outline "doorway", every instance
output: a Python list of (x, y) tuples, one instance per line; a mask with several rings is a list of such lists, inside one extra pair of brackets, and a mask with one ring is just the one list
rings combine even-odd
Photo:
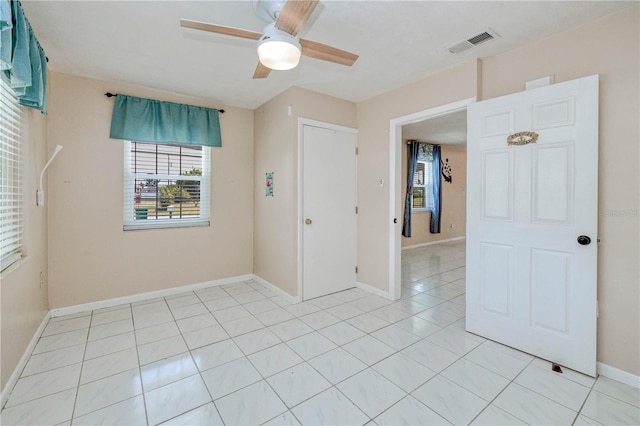
[[(402, 252), (402, 219), (404, 212), (404, 193), (403, 188), (406, 188), (406, 171), (403, 177), (403, 162), (406, 163), (403, 147), (407, 139), (416, 139), (427, 142), (448, 145), (452, 140), (445, 128), (448, 122), (451, 127), (454, 120), (459, 120), (462, 114), (466, 115), (467, 106), (475, 101), (475, 97), (390, 120), (390, 218), (389, 271), (389, 297), (394, 300), (401, 298), (401, 290), (402, 276), (401, 272)], [(441, 226), (450, 226), (452, 222), (443, 221)], [(431, 218), (427, 211), (422, 219)], [(461, 182), (463, 189), (467, 182)], [(440, 122), (441, 126), (432, 126)], [(448, 157), (443, 154), (443, 161)], [(428, 138), (438, 138), (430, 140), (424, 140)]]

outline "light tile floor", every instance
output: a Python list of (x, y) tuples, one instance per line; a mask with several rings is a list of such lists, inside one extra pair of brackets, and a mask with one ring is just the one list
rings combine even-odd
[(402, 301), (392, 302), (356, 288), (294, 305), (257, 283), (249, 281), (73, 315), (50, 320), (1, 414), (1, 424), (176, 424), (279, 425), (304, 424), (348, 425), (523, 424), (640, 424), (640, 397), (639, 390), (600, 376), (597, 380), (566, 369), (563, 374), (552, 373), (549, 362), (464, 332), (465, 272), (464, 243), (452, 243), (403, 251)]

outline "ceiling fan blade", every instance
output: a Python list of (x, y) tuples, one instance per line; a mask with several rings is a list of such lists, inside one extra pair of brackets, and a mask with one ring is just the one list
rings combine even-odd
[(296, 36), (307, 21), (319, 2), (319, 0), (288, 0), (280, 12), (276, 21), (275, 27), (294, 36)]
[(255, 40), (259, 40), (261, 38), (262, 34), (255, 32), (237, 28), (217, 25), (208, 23), (185, 19), (181, 19), (179, 24), (183, 27), (206, 31), (225, 35), (238, 37)]
[(336, 63), (348, 66), (352, 66), (359, 57), (358, 55), (323, 44), (303, 39), (299, 39), (302, 49), (302, 55), (313, 58)]
[(259, 79), (266, 78), (269, 74), (271, 71), (271, 69), (265, 66), (260, 62), (258, 62), (258, 64), (255, 70), (253, 77), (255, 79)]

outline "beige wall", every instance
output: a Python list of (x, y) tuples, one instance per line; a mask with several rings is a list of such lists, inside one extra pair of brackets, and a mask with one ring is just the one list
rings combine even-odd
[(123, 213), (123, 144), (108, 137), (114, 99), (103, 96), (107, 91), (183, 103), (214, 107), (220, 106), (187, 97), (152, 91), (138, 87), (51, 72), (49, 107), (48, 146), (63, 145), (64, 149), (50, 175), (49, 198), (49, 293), (50, 309), (252, 273), (253, 259), (253, 111), (244, 109), (225, 107), (226, 112), (220, 116), (223, 148), (212, 148), (211, 209), (212, 220), (210, 227), (132, 231), (122, 231)]
[[(24, 226), (24, 250), (26, 255), (17, 266), (9, 267), (0, 277), (1, 321), (0, 336), (1, 348), (0, 353), (1, 359), (0, 382), (3, 389), (33, 336), (48, 311), (47, 292), (47, 205), (38, 207), (35, 203), (35, 195), (41, 170), (48, 159), (46, 137), (47, 118), (38, 111), (28, 108), (22, 108), (26, 132), (23, 136), (26, 143), (23, 144), (25, 157), (24, 187), (26, 210), (26, 222)], [(48, 170), (53, 170), (59, 166), (54, 161)], [(45, 191), (47, 200), (46, 185), (47, 179), (45, 175)]]
[[(293, 87), (274, 98), (255, 110), (255, 167), (254, 259), (254, 274), (277, 286), (291, 295), (298, 295), (298, 118), (305, 118), (348, 127), (356, 127), (356, 107), (353, 103), (299, 88)], [(274, 197), (265, 197), (265, 176), (266, 172), (274, 172)], [(292, 112), (288, 115), (289, 106)]]
[[(523, 90), (524, 82), (553, 74), (557, 83), (594, 74), (600, 74), (599, 169), (599, 230), (598, 291), (600, 314), (598, 325), (598, 360), (636, 375), (640, 375), (640, 278), (639, 265), (640, 253), (638, 239), (640, 235), (639, 206), (639, 149), (640, 41), (639, 27), (640, 7), (635, 7), (506, 53), (483, 60), (482, 89), (484, 98), (491, 98)], [(512, 72), (514, 64), (527, 64), (516, 68), (517, 72)]]
[(394, 118), (481, 94), (486, 99), (524, 90), (524, 82), (554, 74), (557, 83), (563, 81), (600, 73), (600, 131), (599, 236), (601, 240), (599, 252), (598, 275), (600, 311), (598, 330), (598, 361), (635, 374), (640, 374), (640, 302), (639, 239), (640, 233), (638, 216), (639, 200), (639, 74), (639, 23), (640, 9), (635, 7), (494, 57), (484, 59), (477, 69), (475, 63), (469, 63), (358, 104), (359, 147), (359, 237), (358, 248), (359, 280), (383, 290), (389, 288), (388, 277), (388, 189), (379, 187), (378, 182), (389, 177), (389, 121)]
[[(403, 248), (466, 236), (466, 146), (446, 145), (441, 145), (441, 154), (443, 162), (448, 158), (452, 171), (452, 183), (447, 183), (442, 178), (442, 200), (441, 223), (441, 231), (438, 235), (430, 233), (431, 212), (412, 212), (412, 236), (408, 238), (403, 236), (400, 241)], [(402, 168), (401, 193), (406, 194), (407, 154), (407, 144), (403, 142), (402, 151)], [(402, 200), (400, 211), (404, 213), (404, 200)]]
[[(358, 281), (385, 291), (389, 290), (389, 190), (386, 183), (383, 188), (379, 185), (380, 179), (389, 182), (389, 127), (391, 119), (477, 96), (478, 90), (479, 68), (477, 62), (474, 61), (426, 78), (418, 82), (362, 102), (358, 103), (359, 154), (358, 161), (358, 198), (359, 212), (358, 235), (358, 262), (359, 270)], [(399, 214), (396, 232), (401, 233), (402, 218)]]
[[(287, 115), (288, 106), (292, 104), (292, 90), (288, 90), (269, 101), (254, 111), (254, 206), (254, 258), (253, 269), (255, 274), (292, 295), (297, 293), (296, 273), (297, 267), (295, 228), (297, 207), (294, 202), (294, 178), (295, 162), (293, 146), (295, 138), (293, 119)], [(273, 197), (265, 197), (266, 172), (274, 172)]]

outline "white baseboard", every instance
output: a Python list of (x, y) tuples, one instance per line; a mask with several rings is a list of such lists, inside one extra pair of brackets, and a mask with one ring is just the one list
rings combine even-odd
[(467, 238), (463, 236), (464, 237), (459, 237), (441, 240), (429, 242), (413, 245), (407, 246), (403, 246), (401, 250), (405, 250), (417, 248), (434, 245), (442, 243), (453, 242), (457, 241), (464, 240)]
[(597, 373), (602, 376), (612, 379), (636, 388), (640, 389), (640, 376), (636, 375), (609, 365), (605, 364), (601, 362), (597, 362)]
[(390, 300), (394, 300), (391, 296), (389, 292), (367, 284), (359, 282), (356, 282), (356, 287), (363, 290), (373, 294)]
[(50, 318), (50, 310), (45, 315), (38, 328), (35, 332), (13, 372), (2, 390), (0, 398), (0, 408), (5, 405), (13, 389), (26, 365), (34, 349)]
[(121, 304), (132, 303), (156, 298), (169, 296), (189, 291), (201, 290), (206, 288), (246, 281), (254, 278), (252, 274), (238, 276), (188, 285), (149, 292), (120, 297), (82, 304), (59, 308), (51, 309), (51, 317), (56, 317), (120, 305)]
[(300, 296), (293, 296), (287, 293), (275, 285), (256, 275), (252, 275), (253, 279), (276, 293), (283, 298), (291, 303), (296, 303), (300, 302)]
[(178, 294), (189, 291), (194, 291), (223, 285), (236, 283), (245, 281), (254, 280), (264, 285), (291, 303), (297, 303), (299, 298), (288, 294), (276, 286), (259, 277), (252, 274), (244, 275), (210, 281), (183, 286), (143, 293), (65, 307), (53, 309), (47, 312), (40, 325), (36, 331), (17, 365), (2, 391), (0, 395), (1, 407), (5, 405), (11, 393), (30, 357), (50, 318), (73, 314), (130, 303)]

